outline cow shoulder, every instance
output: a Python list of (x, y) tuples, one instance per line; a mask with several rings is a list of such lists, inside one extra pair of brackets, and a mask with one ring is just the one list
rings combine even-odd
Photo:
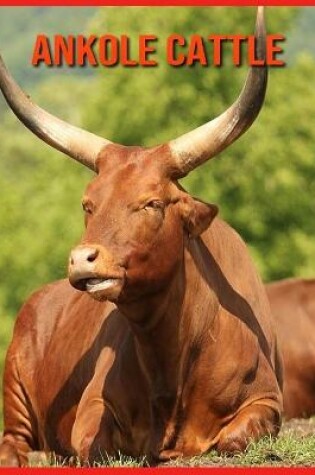
[(71, 298), (73, 298), (74, 293), (80, 293), (71, 288), (67, 280), (63, 279), (46, 285), (35, 291), (26, 301), (21, 308), (19, 312), (14, 326), (13, 335), (9, 351), (10, 355), (19, 357), (25, 361), (30, 354), (37, 352), (45, 346), (54, 330), (62, 313), (62, 309)]

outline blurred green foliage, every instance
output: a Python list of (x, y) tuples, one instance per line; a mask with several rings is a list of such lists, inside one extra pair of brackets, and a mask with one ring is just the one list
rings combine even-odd
[(294, 64), (301, 51), (306, 52), (311, 55), (315, 59), (315, 30), (314, 26), (315, 22), (315, 7), (305, 7), (299, 9), (299, 13), (294, 24), (289, 36), (289, 41), (286, 48), (288, 58), (290, 63)]
[(65, 7), (54, 8), (32, 7), (21, 7), (17, 8), (7, 7), (0, 7), (0, 33), (1, 53), (4, 55), (6, 62), (17, 81), (23, 81), (23, 85), (30, 84), (35, 84), (39, 81), (59, 75), (60, 73), (72, 75), (89, 73), (90, 71), (85, 68), (68, 68), (64, 67), (52, 68), (47, 68), (42, 65), (38, 67), (30, 67), (35, 40), (38, 34), (44, 34), (50, 37), (55, 34), (68, 35), (84, 34), (87, 23), (89, 19), (95, 13), (96, 9), (91, 7), (73, 7), (69, 8)]
[[(35, 67), (26, 77), (18, 68), (17, 56), (4, 54), (22, 82), (29, 81), (33, 98), (53, 114), (120, 143), (151, 145), (169, 140), (211, 119), (224, 110), (236, 97), (242, 86), (247, 68), (236, 68), (231, 65), (229, 50), (222, 68), (203, 68), (199, 66), (174, 68), (166, 64), (164, 53), (165, 37), (172, 33), (206, 35), (213, 33), (252, 33), (254, 24), (255, 8), (172, 8), (133, 8), (119, 8), (87, 9), (75, 27), (85, 31), (101, 34), (108, 31), (118, 35), (124, 33), (132, 38), (132, 56), (137, 54), (136, 38), (141, 32), (158, 34), (158, 52), (159, 66), (155, 68), (99, 68), (94, 76), (61, 75), (49, 68), (43, 76)], [(217, 158), (192, 173), (183, 182), (193, 194), (219, 205), (221, 216), (237, 229), (250, 246), (254, 258), (265, 280), (297, 275), (315, 275), (314, 211), (312, 200), (315, 184), (315, 129), (313, 122), (315, 107), (315, 92), (313, 85), (315, 62), (310, 56), (300, 54), (287, 68), (271, 70), (266, 102), (258, 120), (246, 135)], [(80, 238), (83, 226), (80, 198), (92, 173), (48, 147), (30, 134), (7, 109), (4, 101), (0, 98), (0, 142), (1, 146), (0, 177), (1, 196), (0, 217), (1, 246), (0, 251), (0, 314), (0, 374), (16, 311), (33, 290), (46, 282), (65, 276), (69, 250)], [(286, 33), (295, 20), (296, 8), (268, 8), (267, 16), (268, 32)], [(70, 12), (62, 9), (38, 9), (38, 15), (52, 16), (48, 32), (60, 33), (62, 25), (72, 25)], [(24, 31), (20, 20), (17, 32), (11, 21), (11, 30), (18, 38)], [(8, 17), (2, 16), (5, 9), (0, 11), (0, 24), (7, 23), (7, 35), (10, 30)], [(95, 15), (89, 27), (84, 24), (94, 11)], [(4, 33), (1, 29), (3, 50), (7, 53)], [(21, 55), (30, 56), (21, 45)], [(41, 27), (36, 25), (35, 33), (41, 32)]]

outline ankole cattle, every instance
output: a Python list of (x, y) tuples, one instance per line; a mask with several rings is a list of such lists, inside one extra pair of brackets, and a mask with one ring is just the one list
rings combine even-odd
[[(70, 252), (68, 279), (47, 285), (30, 297), (19, 313), (6, 361), (4, 380), (5, 431), (0, 450), (2, 465), (26, 464), (27, 452), (35, 450), (53, 451), (62, 456), (78, 455), (83, 461), (94, 461), (102, 454), (144, 455), (156, 462), (179, 456), (193, 456), (215, 448), (220, 452), (231, 452), (245, 449), (249, 441), (269, 434), (276, 435), (280, 427), (282, 410), (281, 367), (269, 304), (263, 285), (255, 270), (246, 247), (235, 231), (217, 217), (217, 206), (194, 199), (179, 185), (178, 180), (222, 151), (244, 133), (254, 121), (263, 105), (268, 73), (264, 67), (250, 68), (244, 88), (235, 103), (218, 117), (194, 130), (165, 144), (150, 148), (122, 146), (65, 123), (37, 106), (22, 92), (1, 61), (0, 72), (0, 87), (11, 109), (30, 130), (43, 140), (96, 172), (96, 176), (86, 190), (83, 200), (86, 229), (82, 241)], [(263, 11), (260, 7), (257, 18), (256, 33), (259, 58), (265, 58), (265, 32)]]
[(315, 326), (315, 279), (287, 279), (282, 281), (271, 283), (266, 286), (272, 312), (276, 320), (278, 337), (283, 357), (284, 375), (284, 386), (283, 390), (284, 406), (284, 414), (286, 418), (307, 417), (315, 415), (315, 346), (314, 342)]

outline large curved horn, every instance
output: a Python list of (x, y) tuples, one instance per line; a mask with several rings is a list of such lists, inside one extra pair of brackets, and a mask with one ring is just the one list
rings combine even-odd
[[(177, 177), (182, 177), (198, 166), (216, 155), (227, 147), (245, 132), (255, 120), (263, 104), (267, 85), (267, 66), (256, 67), (251, 68), (246, 79), (245, 85), (239, 97), (233, 105), (226, 111), (216, 118), (194, 130), (170, 142), (169, 143), (173, 159), (172, 167)], [(257, 59), (265, 59), (266, 51), (266, 37), (263, 7), (258, 7), (255, 33), (257, 49)]]
[(96, 159), (101, 149), (106, 145), (110, 144), (111, 142), (77, 127), (71, 125), (59, 119), (42, 109), (32, 102), (16, 83), (6, 67), (0, 54), (0, 87), (9, 106), (17, 116), (24, 124), (28, 128), (41, 139), (50, 145), (78, 161), (96, 172)]

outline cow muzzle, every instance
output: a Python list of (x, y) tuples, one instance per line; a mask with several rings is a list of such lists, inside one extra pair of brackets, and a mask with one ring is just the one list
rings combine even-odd
[(78, 290), (85, 291), (98, 300), (104, 300), (106, 299), (115, 301), (119, 296), (123, 287), (125, 279), (125, 273), (124, 269), (113, 262), (113, 258), (102, 246), (96, 245), (81, 246), (74, 249), (70, 255), (68, 273), (70, 284)]

